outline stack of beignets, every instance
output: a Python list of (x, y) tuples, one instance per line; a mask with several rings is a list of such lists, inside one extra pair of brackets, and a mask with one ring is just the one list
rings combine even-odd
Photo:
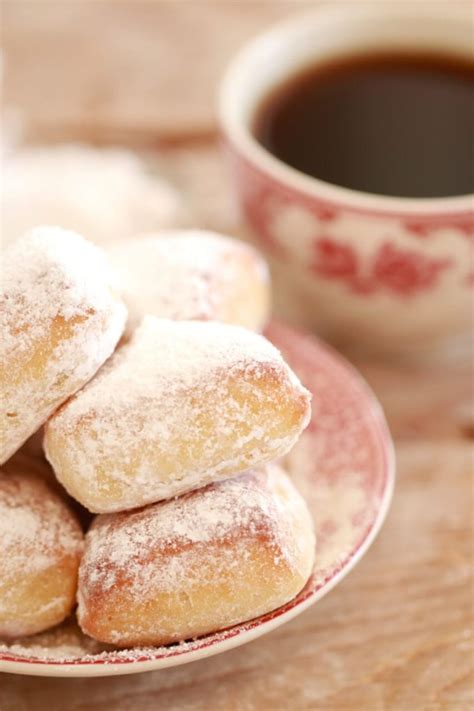
[[(61, 621), (73, 608), (77, 576), (78, 621), (86, 635), (118, 646), (168, 644), (215, 631), (273, 610), (292, 599), (306, 583), (313, 565), (315, 546), (313, 528), (306, 505), (284, 472), (273, 461), (289, 451), (310, 419), (310, 397), (276, 349), (259, 333), (268, 316), (269, 290), (266, 267), (254, 249), (215, 234), (170, 232), (148, 236), (110, 250), (117, 269), (114, 277), (103, 254), (78, 235), (56, 228), (38, 228), (21, 239), (5, 255), (1, 344), (3, 363), (0, 373), (2, 403), (1, 448), (5, 462), (31, 434), (44, 424), (44, 450), (58, 480), (73, 498), (97, 516), (86, 536), (82, 561), (82, 531), (68, 505), (32, 472), (6, 469), (0, 475), (0, 547), (0, 635), (13, 637), (40, 631)], [(126, 338), (111, 355), (125, 329), (126, 311), (120, 292), (130, 312)]]

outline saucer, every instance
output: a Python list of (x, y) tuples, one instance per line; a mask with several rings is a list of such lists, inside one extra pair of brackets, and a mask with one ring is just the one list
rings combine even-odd
[(164, 647), (137, 648), (115, 651), (86, 638), (73, 621), (67, 621), (57, 628), (10, 644), (0, 644), (0, 671), (12, 673), (43, 676), (76, 677), (119, 675), (155, 670), (187, 663), (223, 652), (256, 639), (295, 617), (326, 595), (361, 559), (376, 536), (386, 515), (392, 495), (395, 468), (392, 442), (380, 405), (357, 371), (337, 353), (313, 337), (277, 322), (272, 322), (266, 333), (313, 395), (311, 422), (294, 448), (285, 459), (284, 465), (298, 488), (305, 497), (315, 522), (317, 538), (317, 549), (314, 570), (307, 584), (295, 598), (281, 608), (237, 626), (193, 640)]

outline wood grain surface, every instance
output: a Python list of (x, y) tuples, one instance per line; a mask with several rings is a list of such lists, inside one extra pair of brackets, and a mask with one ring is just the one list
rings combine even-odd
[(289, 13), (314, 6), (314, 2), (235, 1), (169, 0), (155, 2), (148, 0), (66, 0), (5, 0), (3, 4), (3, 43), (6, 65), (4, 90), (6, 102), (22, 106), (28, 137), (54, 140), (75, 137), (78, 133), (100, 141), (149, 141), (152, 137), (170, 140), (185, 137), (205, 137), (215, 129), (214, 117), (215, 87), (225, 66), (239, 46), (273, 21), (277, 21)]
[[(64, 680), (0, 675), (0, 711), (44, 711), (54, 709), (77, 711), (320, 711), (468, 711), (474, 707), (473, 586), (473, 444), (474, 426), (472, 372), (468, 363), (434, 366), (360, 361), (356, 363), (381, 400), (396, 442), (398, 477), (394, 500), (386, 523), (372, 549), (346, 580), (318, 604), (284, 627), (248, 645), (213, 658), (169, 670), (119, 678)], [(145, 156), (184, 190), (201, 224), (238, 234), (240, 229), (214, 136), (212, 104), (218, 75), (236, 47), (274, 19), (314, 3), (290, 2), (47, 2), (3, 2), (6, 100), (18, 108), (29, 140), (62, 138), (108, 142), (119, 140), (142, 147)]]

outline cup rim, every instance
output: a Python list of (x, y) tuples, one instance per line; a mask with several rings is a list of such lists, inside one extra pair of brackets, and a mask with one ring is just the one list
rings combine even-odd
[[(235, 90), (238, 80), (261, 47), (277, 37), (282, 37), (316, 19), (342, 12), (346, 15), (364, 13), (382, 17), (393, 11), (399, 16), (420, 12), (426, 14), (426, 7), (403, 8), (389, 3), (382, 7), (348, 6), (344, 4), (335, 7), (325, 5), (280, 21), (252, 39), (241, 48), (228, 66), (221, 80), (218, 93), (217, 115), (220, 128), (229, 142), (247, 161), (281, 184), (314, 199), (324, 200), (338, 205), (342, 203), (357, 210), (394, 214), (420, 215), (472, 213), (474, 203), (474, 194), (425, 198), (392, 196), (361, 191), (337, 185), (306, 174), (286, 164), (261, 145), (253, 135), (248, 123), (237, 117), (233, 109), (238, 99)], [(442, 16), (440, 9), (451, 20), (461, 19), (466, 22), (466, 12), (461, 8), (456, 11), (438, 7), (430, 16)], [(471, 23), (474, 19), (469, 15)]]

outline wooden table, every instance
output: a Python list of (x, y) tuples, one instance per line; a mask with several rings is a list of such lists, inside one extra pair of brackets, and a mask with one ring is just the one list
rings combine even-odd
[[(472, 374), (467, 363), (448, 366), (406, 366), (361, 360), (356, 363), (380, 398), (396, 441), (398, 477), (394, 501), (384, 528), (369, 553), (344, 582), (313, 608), (272, 634), (223, 655), (178, 668), (121, 678), (65, 680), (0, 676), (0, 711), (44, 711), (54, 709), (81, 711), (304, 711), (467, 711), (474, 706), (472, 576), (473, 550), (473, 515), (472, 480), (474, 420), (472, 409)], [(189, 196), (201, 224), (238, 234), (240, 227), (231, 208), (231, 198), (216, 145), (211, 100), (220, 71), (236, 47), (274, 18), (311, 3), (292, 2), (165, 2), (66, 2), (4, 2), (4, 42), (7, 71), (5, 97), (22, 109), (28, 139), (118, 141), (141, 147), (147, 157), (161, 165)], [(56, 87), (53, 104), (43, 99), (53, 79)]]

